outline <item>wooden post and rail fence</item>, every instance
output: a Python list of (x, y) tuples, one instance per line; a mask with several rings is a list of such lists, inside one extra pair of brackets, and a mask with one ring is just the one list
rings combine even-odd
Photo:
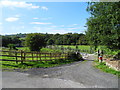
[(28, 52), (20, 50), (21, 51), (13, 50), (15, 51), (11, 50), (5, 51), (2, 50), (1, 52), (0, 50), (1, 54), (0, 56), (7, 57), (12, 57), (12, 60), (11, 58), (3, 59), (5, 58), (0, 59), (0, 61), (13, 61), (17, 63), (19, 62), (24, 63), (25, 62), (40, 61), (47, 61), (45, 62), (49, 61), (61, 59), (66, 59), (68, 57), (68, 53), (46, 53), (36, 52), (34, 51)]

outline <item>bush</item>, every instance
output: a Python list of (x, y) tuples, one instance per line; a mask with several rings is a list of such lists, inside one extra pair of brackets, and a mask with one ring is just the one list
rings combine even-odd
[(120, 59), (120, 50), (112, 50), (108, 48), (105, 46), (100, 46), (96, 49), (99, 50), (103, 50), (103, 54), (107, 57), (109, 58), (113, 58)]
[(73, 52), (69, 52), (69, 54), (67, 58), (68, 60), (72, 60), (77, 61), (83, 60), (82, 55), (79, 53)]
[(15, 46), (15, 44), (8, 44), (9, 49), (12, 50), (12, 49), (17, 50)]

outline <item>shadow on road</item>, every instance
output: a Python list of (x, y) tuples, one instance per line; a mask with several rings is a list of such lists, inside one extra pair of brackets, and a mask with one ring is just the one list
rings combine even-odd
[(83, 60), (90, 61), (95, 61), (93, 60), (85, 59)]

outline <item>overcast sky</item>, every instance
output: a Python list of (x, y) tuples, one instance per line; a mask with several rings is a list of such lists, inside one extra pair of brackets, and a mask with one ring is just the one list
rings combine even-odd
[(8, 34), (25, 33), (36, 33), (34, 32), (43, 33), (61, 33), (61, 34), (70, 32), (75, 33), (84, 33), (84, 30), (86, 30), (86, 27), (84, 27), (87, 20), (86, 19), (90, 17), (90, 14), (86, 11), (87, 5), (87, 3), (85, 2), (28, 2), (22, 1), (22, 0), (18, 2), (16, 1), (9, 1), (5, 0), (0, 2), (0, 8), (2, 8), (2, 21), (0, 21), (0, 28), (2, 28), (1, 33), (2, 34)]

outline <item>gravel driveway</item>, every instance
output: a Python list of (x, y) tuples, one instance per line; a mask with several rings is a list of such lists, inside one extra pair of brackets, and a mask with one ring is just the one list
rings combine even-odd
[(36, 68), (30, 69), (26, 71), (22, 72), (2, 72), (2, 83), (3, 83), (2, 87), (5, 88), (118, 88), (118, 78), (114, 75), (106, 73), (103, 72), (99, 70), (94, 68), (92, 65), (93, 59), (94, 59), (94, 55), (90, 54), (92, 55), (88, 55), (88, 61), (84, 62), (81, 62), (81, 61), (70, 64), (64, 65), (58, 67), (46, 68)]

